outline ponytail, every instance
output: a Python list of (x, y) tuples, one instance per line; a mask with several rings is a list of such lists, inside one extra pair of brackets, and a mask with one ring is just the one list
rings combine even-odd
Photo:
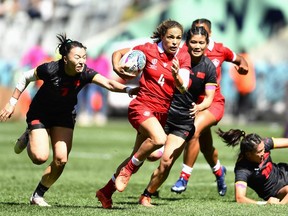
[(254, 133), (248, 134), (246, 135), (245, 131), (243, 131), (239, 129), (230, 129), (229, 131), (225, 132), (223, 131), (219, 128), (216, 132), (222, 139), (226, 144), (227, 146), (231, 146), (234, 147), (239, 144), (240, 144), (240, 155), (246, 156), (245, 155), (245, 153), (255, 151), (260, 143), (261, 143), (262, 139), (259, 135)]
[(86, 50), (87, 48), (81, 43), (80, 42), (71, 40), (72, 39), (67, 38), (66, 34), (59, 34), (55, 37), (57, 37), (60, 43), (59, 43), (57, 47), (59, 50), (59, 52), (62, 57), (67, 56), (71, 49), (75, 47), (85, 48), (84, 49)]
[(245, 132), (239, 129), (230, 129), (229, 131), (225, 132), (223, 131), (219, 128), (216, 132), (222, 139), (226, 144), (227, 146), (231, 146), (234, 147), (239, 144), (240, 144), (241, 138), (242, 137), (244, 138), (246, 134), (245, 133)]

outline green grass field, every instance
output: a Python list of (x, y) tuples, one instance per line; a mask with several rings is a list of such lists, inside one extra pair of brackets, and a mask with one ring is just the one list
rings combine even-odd
[[(233, 182), (234, 178), (233, 167), (238, 150), (226, 147), (215, 135), (215, 145), (219, 151), (221, 161), (228, 169), (226, 180), (228, 187), (228, 191), (225, 197), (220, 197), (217, 193), (215, 179), (201, 154), (199, 156), (186, 192), (179, 195), (170, 192), (170, 188), (178, 177), (182, 161), (182, 155), (176, 162), (167, 180), (160, 189), (160, 198), (153, 198), (152, 203), (156, 205), (155, 208), (146, 208), (137, 204), (138, 198), (145, 188), (150, 178), (152, 171), (158, 166), (158, 162), (146, 162), (137, 174), (133, 175), (126, 190), (122, 193), (116, 192), (113, 197), (114, 207), (111, 211), (102, 209), (100, 203), (95, 198), (95, 191), (103, 186), (111, 176), (120, 162), (129, 155), (134, 142), (135, 132), (126, 119), (118, 120), (110, 120), (106, 127), (76, 127), (73, 146), (69, 161), (61, 177), (50, 189), (45, 195), (46, 201), (53, 206), (49, 208), (43, 208), (36, 206), (30, 206), (29, 199), (39, 181), (44, 170), (48, 163), (39, 166), (32, 164), (25, 151), (18, 156), (13, 152), (14, 142), (23, 131), (26, 125), (24, 121), (0, 123), (0, 170), (1, 175), (0, 182), (0, 215), (10, 216), (15, 215), (27, 216), (36, 215), (118, 215), (203, 215), (266, 215), (287, 215), (288, 207), (279, 205), (271, 206), (241, 205), (234, 202)], [(282, 127), (266, 124), (248, 124), (242, 127), (248, 132), (256, 132), (261, 135), (279, 137), (282, 133)], [(271, 152), (275, 162), (288, 162), (288, 151), (282, 149)], [(241, 126), (222, 125), (218, 125), (223, 129), (235, 128)], [(259, 200), (254, 192), (249, 190), (249, 196)]]

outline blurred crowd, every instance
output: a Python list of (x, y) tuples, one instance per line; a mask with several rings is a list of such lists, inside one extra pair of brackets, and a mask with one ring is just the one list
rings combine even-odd
[(55, 0), (3, 0), (1, 1), (0, 10), (0, 15), (2, 18), (5, 17), (11, 18), (15, 17), (18, 13), (23, 12), (27, 14), (30, 18), (35, 19), (33, 18), (38, 18), (44, 21), (48, 21), (52, 19), (53, 13), (54, 12)]
[[(58, 58), (57, 52), (52, 49), (57, 43), (55, 35), (65, 30), (69, 38), (75, 39), (83, 41), (101, 31), (104, 31), (124, 20), (128, 20), (137, 15), (137, 11), (141, 11), (154, 2), (159, 2), (159, 0), (140, 1), (136, 0), (124, 0), (120, 1), (116, 0), (103, 1), (97, 0), (4, 0), (0, 2), (0, 39), (2, 42), (0, 49), (0, 95), (1, 101), (5, 101), (6, 97), (10, 94), (10, 86), (14, 86), (14, 81), (19, 75), (23, 71), (34, 68), (42, 63)], [(81, 106), (77, 107), (79, 114), (78, 120), (81, 125), (88, 126), (94, 124), (103, 125), (107, 122), (108, 108), (107, 92), (99, 87), (95, 86), (88, 86), (79, 94), (79, 98)], [(87, 64), (105, 76), (110, 77), (112, 72), (110, 58), (102, 50), (88, 56)], [(35, 86), (29, 86), (21, 98), (15, 118), (24, 118), (30, 102), (41, 82), (37, 82)]]
[[(58, 58), (57, 53), (50, 47), (55, 47), (57, 41), (55, 34), (65, 31), (69, 37), (81, 41), (86, 45), (85, 41), (95, 37), (107, 30), (105, 37), (112, 38), (109, 29), (118, 31), (116, 27), (123, 21), (128, 21), (140, 15), (142, 11), (157, 3), (167, 3), (167, 8), (163, 11), (157, 13), (157, 18), (152, 22), (146, 16), (140, 23), (132, 22), (130, 30), (125, 29), (114, 38), (135, 39), (139, 34), (144, 37), (143, 32), (150, 34), (149, 25), (146, 29), (138, 26), (144, 23), (152, 25), (157, 23), (162, 19), (175, 15), (176, 6), (183, 7), (178, 1), (168, 0), (124, 0), (120, 1), (116, 0), (103, 1), (97, 0), (1, 0), (0, 5), (0, 38), (1, 42), (0, 51), (0, 104), (6, 97), (15, 79), (21, 71), (34, 67), (45, 61)], [(288, 67), (287, 60), (288, 56), (286, 51), (288, 30), (285, 20), (285, 11), (273, 6), (265, 16), (260, 30), (272, 32), (271, 37), (263, 46), (258, 46), (259, 49), (251, 47), (247, 52), (253, 63), (254, 73), (257, 84), (249, 94), (240, 94), (232, 76), (230, 65), (223, 65), (222, 91), (227, 100), (226, 117), (232, 116), (234, 118), (249, 120), (271, 120), (280, 121), (284, 119), (282, 115), (287, 113), (286, 108), (287, 83), (288, 79), (287, 72)], [(105, 92), (99, 92), (94, 89), (86, 88), (80, 95), (81, 104), (89, 104), (79, 107), (79, 120), (85, 125), (90, 125), (98, 122), (105, 125), (109, 111), (109, 95)], [(88, 44), (89, 63), (97, 70), (97, 65), (105, 59), (106, 63), (100, 64), (100, 71), (108, 77), (113, 75), (110, 62), (110, 52), (104, 52)], [(23, 104), (18, 116), (22, 117), (36, 89), (30, 88), (23, 97)], [(221, 36), (218, 31), (223, 30), (223, 35), (227, 34), (224, 30), (230, 26), (223, 26), (216, 16), (215, 23), (215, 34)], [(227, 14), (231, 17), (231, 1), (221, 0), (222, 4), (227, 6)], [(249, 47), (252, 40), (252, 33), (251, 40), (242, 42)], [(240, 21), (236, 19), (236, 26), (241, 27)], [(243, 26), (247, 13), (248, 9), (243, 16)], [(270, 31), (263, 23), (270, 24)], [(198, 1), (192, 0), (186, 2), (191, 4)], [(258, 33), (259, 40), (264, 34)], [(152, 18), (152, 12), (147, 14)], [(235, 35), (240, 35), (240, 29)], [(95, 52), (89, 53), (89, 48)], [(186, 12), (176, 14), (180, 16)], [(186, 20), (190, 24), (190, 18)], [(275, 24), (271, 23), (274, 18)], [(100, 100), (98, 104), (93, 103)], [(101, 112), (100, 116), (95, 114)], [(226, 42), (226, 37), (222, 40)], [(91, 92), (96, 92), (92, 96)]]

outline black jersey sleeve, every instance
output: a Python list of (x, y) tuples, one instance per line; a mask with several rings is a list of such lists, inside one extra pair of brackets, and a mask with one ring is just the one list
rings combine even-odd
[(247, 184), (250, 174), (251, 176), (251, 171), (247, 169), (245, 169), (245, 168), (238, 165), (237, 167), (237, 164), (234, 170), (235, 174), (235, 182), (240, 181), (246, 182)]
[(46, 78), (48, 74), (47, 75), (48, 67), (48, 63), (43, 63), (45, 64), (39, 65), (36, 69), (36, 73), (38, 78), (42, 80), (45, 80), (45, 76)]
[(205, 83), (207, 84), (208, 83), (212, 83), (217, 84), (216, 72), (216, 68), (215, 66), (209, 58), (205, 56), (205, 63), (207, 68), (206, 73), (206, 79)]
[(58, 61), (54, 61), (46, 63), (39, 65), (36, 69), (36, 73), (39, 79), (44, 80), (44, 81), (51, 78), (60, 68), (60, 60)]
[(94, 77), (94, 76), (98, 74), (98, 72), (91, 68), (89, 68), (87, 67), (85, 71), (85, 73), (83, 73), (84, 80), (86, 80), (86, 83), (91, 83)]
[(274, 146), (274, 142), (272, 138), (264, 138), (263, 140), (265, 148), (265, 152), (267, 152), (271, 150), (271, 148), (272, 150)]

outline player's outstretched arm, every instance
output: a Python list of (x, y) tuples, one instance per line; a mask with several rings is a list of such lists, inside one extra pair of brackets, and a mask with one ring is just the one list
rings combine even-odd
[(5, 121), (10, 118), (13, 114), (15, 109), (15, 107), (22, 93), (26, 88), (31, 81), (33, 81), (37, 80), (37, 77), (34, 69), (28, 71), (23, 73), (20, 77), (17, 84), (9, 101), (5, 106), (0, 112), (0, 121)]
[(235, 201), (238, 203), (256, 204), (266, 204), (266, 201), (258, 201), (251, 199), (246, 196), (247, 188), (247, 183), (243, 181), (239, 181), (235, 183)]
[(274, 149), (279, 148), (288, 148), (288, 138), (272, 138), (274, 145), (273, 147)]
[(130, 95), (133, 89), (115, 80), (109, 79), (105, 77), (100, 74), (96, 74), (93, 78), (92, 83), (93, 81), (93, 83), (105, 88), (110, 91), (117, 92), (128, 93)]
[(236, 71), (237, 70), (239, 74), (246, 75), (248, 72), (248, 68), (249, 70), (248, 64), (244, 57), (238, 54), (236, 54), (236, 60), (232, 63), (234, 63), (239, 67), (236, 67)]
[(5, 121), (9, 119), (12, 115), (14, 113), (15, 107), (19, 98), (21, 94), (21, 92), (16, 88), (15, 88), (11, 97), (9, 101), (5, 106), (0, 112), (0, 121)]

